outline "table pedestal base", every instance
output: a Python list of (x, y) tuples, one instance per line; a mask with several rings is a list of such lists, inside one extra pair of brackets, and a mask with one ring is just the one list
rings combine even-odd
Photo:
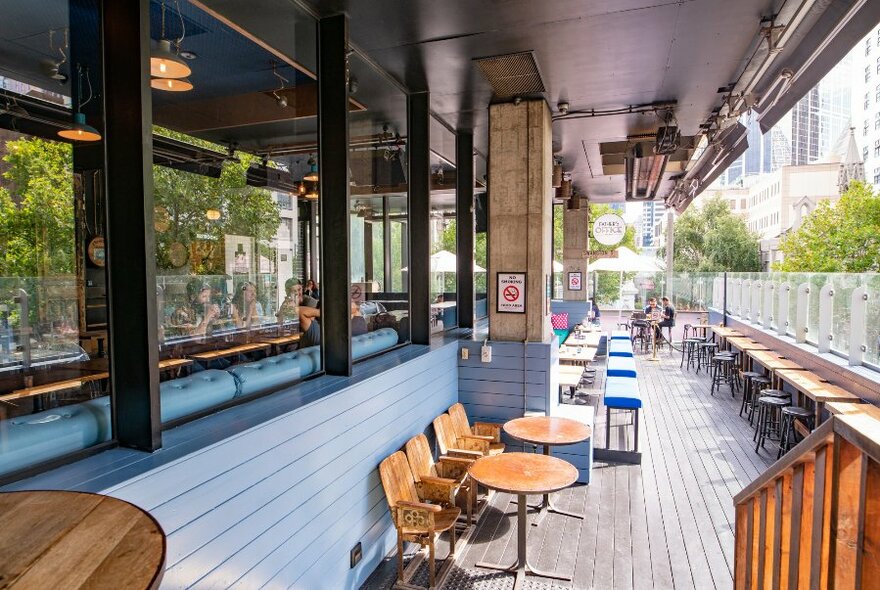
[(509, 572), (515, 572), (516, 578), (513, 590), (520, 590), (526, 575), (531, 575), (565, 581), (571, 581), (573, 577), (551, 572), (546, 572), (536, 569), (528, 563), (526, 546), (527, 520), (527, 502), (525, 494), (518, 494), (517, 523), (517, 559), (512, 565), (505, 565), (483, 562), (476, 563), (477, 567), (492, 569)]
[[(543, 497), (542, 503), (538, 505), (530, 505), (529, 507), (534, 508), (539, 510), (539, 515), (532, 521), (532, 526), (539, 526), (549, 512), (580, 519), (585, 519), (584, 515), (561, 509), (555, 506), (552, 502), (549, 494), (544, 494)], [(543, 445), (543, 454), (549, 456), (550, 454), (550, 445)]]

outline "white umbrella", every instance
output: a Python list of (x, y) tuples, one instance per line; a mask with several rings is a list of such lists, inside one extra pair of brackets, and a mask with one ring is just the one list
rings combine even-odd
[[(431, 272), (442, 273), (452, 273), (457, 272), (457, 258), (455, 254), (445, 250), (442, 250), (430, 256), (430, 268)], [(473, 272), (486, 272), (486, 269), (474, 262)]]
[[(603, 258), (588, 264), (588, 271), (603, 271), (616, 272), (620, 273), (619, 300), (622, 302), (623, 272), (658, 272), (664, 269), (663, 264), (649, 258), (640, 256), (625, 246), (622, 246), (617, 249), (617, 258)], [(621, 308), (618, 311), (618, 318), (621, 314)]]
[(562, 264), (558, 261), (554, 260), (552, 264), (552, 269), (554, 273), (563, 272), (564, 268)]

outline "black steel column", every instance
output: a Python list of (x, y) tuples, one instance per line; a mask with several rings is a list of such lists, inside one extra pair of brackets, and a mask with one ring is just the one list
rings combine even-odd
[(429, 92), (419, 92), (408, 95), (408, 149), (409, 171), (408, 181), (409, 193), (409, 245), (410, 325), (412, 344), (430, 344), (430, 179)]
[(473, 136), (472, 131), (458, 131), (456, 137), (456, 215), (457, 265), (457, 310), (458, 326), (464, 328), (472, 328), (474, 321), (474, 201), (474, 169)]
[(318, 47), (319, 150), (321, 247), (322, 270), (321, 293), (321, 322), (323, 329), (322, 345), (326, 374), (347, 376), (351, 373), (350, 305), (350, 242), (349, 191), (349, 148), (347, 58), (348, 46), (348, 16), (341, 14), (319, 20)]
[(392, 246), (391, 234), (392, 230), (390, 218), (390, 198), (386, 196), (382, 198), (383, 206), (383, 265), (384, 279), (383, 290), (387, 293), (393, 292), (393, 281), (392, 256), (391, 250)]
[(155, 240), (153, 224), (152, 131), (152, 105), (149, 81), (150, 29), (149, 0), (103, 0), (102, 44), (104, 49), (104, 91), (107, 207), (107, 232), (106, 263), (108, 282), (111, 382), (115, 434), (121, 445), (152, 451), (161, 446), (161, 427), (159, 393), (156, 279), (155, 272)]

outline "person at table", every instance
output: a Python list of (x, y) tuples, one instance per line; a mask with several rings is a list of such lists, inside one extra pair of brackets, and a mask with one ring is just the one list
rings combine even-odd
[(657, 301), (655, 297), (649, 298), (647, 306), (644, 308), (644, 312), (649, 320), (654, 312), (659, 312), (660, 310), (657, 304)]
[(204, 335), (209, 334), (212, 326), (220, 316), (220, 307), (211, 300), (212, 289), (210, 285), (196, 279), (187, 284), (187, 293), (190, 303), (177, 308), (174, 312), (172, 317), (175, 324), (185, 329), (191, 335)]
[(356, 336), (364, 334), (368, 332), (368, 327), (366, 321), (361, 312), (360, 306), (357, 302), (353, 301), (351, 303), (351, 335)]
[(314, 280), (310, 279), (306, 283), (304, 294), (317, 300), (320, 300), (320, 292), (318, 287)]
[(263, 313), (262, 305), (257, 300), (257, 293), (256, 286), (249, 281), (242, 284), (237, 291), (231, 304), (231, 314), (235, 326), (239, 328), (249, 328), (255, 323), (259, 323)]
[(321, 344), (321, 330), (318, 318), (320, 318), (320, 309), (317, 308), (317, 302), (310, 297), (306, 297), (299, 307), (299, 315), (300, 328), (302, 332), (299, 344), (300, 349)]
[(600, 323), (601, 312), (600, 311), (595, 298), (590, 298), (591, 308), (588, 317), (592, 324), (599, 325)]
[(675, 324), (675, 319), (676, 311), (668, 298), (664, 296), (661, 300), (662, 304), (662, 318), (658, 325), (658, 337), (662, 337), (662, 328), (666, 327), (671, 329)]
[(303, 285), (296, 279), (292, 278), (285, 281), (285, 291), (286, 295), (276, 315), (278, 322), (282, 324), (287, 320), (298, 318), (299, 308), (303, 299)]

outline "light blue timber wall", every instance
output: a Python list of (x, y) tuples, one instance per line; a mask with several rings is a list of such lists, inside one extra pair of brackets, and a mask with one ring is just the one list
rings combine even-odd
[(588, 314), (589, 303), (585, 301), (575, 301), (551, 300), (551, 311), (553, 314), (564, 313), (569, 313), (568, 329), (569, 329), (585, 320)]
[[(457, 401), (457, 342), (452, 342), (364, 380), (134, 478), (102, 491), (147, 509), (159, 520), (168, 536), (167, 567), (162, 588), (228, 588), (288, 587), (306, 590), (358, 588), (397, 541), (376, 467), (382, 459), (400, 448), (412, 436), (425, 430), (436, 416)], [(349, 568), (349, 550), (360, 540), (363, 545), (363, 560), (353, 569)]]
[[(471, 421), (482, 421), (500, 423), (524, 415), (524, 411), (548, 413), (558, 398), (558, 381), (552, 367), (558, 363), (558, 342), (555, 337), (552, 343), (529, 343), (525, 346), (520, 342), (488, 342), (492, 349), (492, 361), (488, 363), (481, 362), (481, 341), (460, 341), (460, 347), (469, 349), (469, 358), (464, 361), (459, 353), (458, 368), (458, 391), (459, 399), (465, 407)], [(515, 447), (522, 446), (518, 442), (505, 439), (506, 443)]]

